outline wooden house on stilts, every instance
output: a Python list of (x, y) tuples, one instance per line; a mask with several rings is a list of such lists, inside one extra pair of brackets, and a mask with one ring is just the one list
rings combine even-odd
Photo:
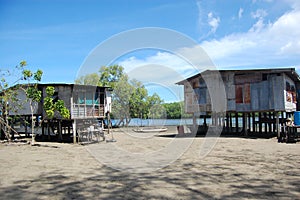
[[(293, 117), (294, 111), (299, 110), (299, 100), (300, 78), (294, 68), (277, 68), (273, 69), (237, 70), (208, 70), (176, 83), (184, 86), (184, 94), (185, 112), (193, 114), (194, 118), (194, 126), (199, 127), (198, 132), (207, 130), (208, 125), (206, 121), (207, 117), (211, 117), (211, 125), (222, 127), (223, 132), (243, 134), (258, 134), (262, 136), (280, 135), (280, 128), (288, 117)], [(195, 123), (199, 117), (204, 118), (204, 123), (200, 125)]]
[[(70, 140), (75, 143), (78, 142), (78, 136), (77, 129), (83, 124), (103, 124), (106, 112), (111, 110), (110, 88), (104, 87), (86, 85), (68, 84), (38, 84), (38, 88), (42, 93), (42, 99), (34, 107), (33, 115), (34, 115), (37, 127), (40, 127), (41, 136), (50, 138), (51, 135), (60, 140)], [(46, 89), (48, 86), (52, 86), (56, 89), (53, 97), (53, 102), (60, 100), (64, 101), (66, 108), (68, 108), (70, 112), (70, 119), (64, 119), (56, 112), (53, 119), (47, 119), (43, 106), (44, 99), (46, 96)], [(28, 125), (31, 120), (31, 111), (28, 103), (23, 103), (21, 107), (17, 110), (8, 112), (10, 116), (19, 116), (19, 123), (25, 128), (24, 132), (26, 134), (30, 132)], [(18, 89), (17, 96), (20, 102), (25, 102), (27, 97), (23, 89)]]

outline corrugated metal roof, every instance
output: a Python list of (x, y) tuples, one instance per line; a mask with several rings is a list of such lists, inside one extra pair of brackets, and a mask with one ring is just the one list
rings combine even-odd
[(256, 72), (265, 73), (284, 73), (288, 76), (295, 82), (300, 82), (300, 77), (298, 73), (296, 72), (295, 68), (272, 68), (268, 69), (250, 69), (232, 70), (207, 70), (190, 77), (184, 80), (178, 82), (175, 84), (182, 85), (187, 81), (189, 81), (195, 78), (199, 77), (204, 74), (213, 73), (219, 73), (221, 74), (227, 72), (231, 73), (230, 72), (238, 74), (245, 73), (243, 74)]

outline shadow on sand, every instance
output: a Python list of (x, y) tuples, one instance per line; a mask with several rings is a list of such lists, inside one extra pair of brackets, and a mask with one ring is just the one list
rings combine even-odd
[(239, 199), (243, 198), (252, 199), (280, 199), (284, 198), (293, 199), (298, 199), (300, 189), (299, 174), (294, 174), (293, 180), (280, 180), (273, 177), (263, 177), (259, 176), (250, 178), (246, 172), (238, 172), (232, 169), (228, 166), (202, 166), (201, 170), (194, 170), (200, 167), (197, 163), (175, 163), (176, 167), (162, 169), (150, 174), (131, 174), (104, 167), (93, 169), (95, 173), (82, 169), (82, 174), (75, 176), (69, 176), (58, 171), (54, 171), (29, 179), (14, 182), (11, 187), (0, 187), (1, 199), (42, 199), (46, 198), (59, 199), (85, 199), (89, 198), (96, 199)]

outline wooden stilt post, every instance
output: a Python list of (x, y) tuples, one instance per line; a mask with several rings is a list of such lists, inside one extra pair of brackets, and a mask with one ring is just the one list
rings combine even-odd
[[(265, 128), (265, 133), (268, 133), (268, 124), (267, 120), (264, 124)], [(264, 113), (264, 117), (266, 120), (267, 116), (267, 112)]]
[(42, 132), (42, 139), (44, 140), (45, 135), (44, 126), (44, 121), (43, 119), (41, 124)]
[(261, 122), (262, 118), (261, 112), (259, 112), (259, 132), (261, 135), (262, 131), (262, 120)]
[(218, 113), (217, 116), (218, 122), (218, 126), (222, 126), (223, 128), (224, 124), (224, 117), (222, 113)]
[(251, 131), (251, 113), (248, 113), (247, 115), (248, 125), (249, 131)]
[(24, 116), (24, 120), (25, 118), (24, 122), (25, 132), (26, 137), (30, 136), (28, 135), (27, 122), (27, 116)]
[(72, 124), (73, 134), (73, 143), (76, 144), (76, 120), (75, 118)]
[(58, 120), (58, 132), (59, 136), (58, 134), (59, 140), (60, 141), (62, 141), (62, 127), (61, 120)]
[(71, 132), (71, 128), (69, 122), (68, 124), (68, 132), (69, 136)]
[(238, 133), (239, 127), (238, 114), (238, 112), (235, 113), (235, 117), (236, 123), (235, 121), (236, 125), (236, 133)]
[(248, 122), (247, 117), (248, 119), (248, 113), (244, 113), (243, 115), (243, 119), (244, 123), (243, 122), (244, 128), (244, 135), (247, 136), (248, 136)]
[(270, 120), (268, 124), (269, 128), (269, 131), (267, 132), (271, 133), (272, 131), (272, 114), (270, 111), (268, 117), (269, 117), (269, 121)]
[(280, 131), (281, 133), (279, 121), (279, 116), (278, 112), (275, 112), (276, 120), (276, 125), (277, 139), (281, 138), (280, 137)]
[(50, 137), (50, 122), (51, 121), (47, 120), (47, 126), (48, 140), (52, 139)]
[(232, 113), (229, 113), (229, 129), (231, 133), (232, 130)]
[(256, 132), (256, 123), (255, 116), (255, 112), (253, 112), (252, 115), (252, 131), (255, 132)]

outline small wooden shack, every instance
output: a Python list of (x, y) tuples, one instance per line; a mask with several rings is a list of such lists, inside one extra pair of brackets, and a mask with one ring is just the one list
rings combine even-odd
[[(184, 86), (184, 92), (185, 112), (190, 113), (194, 115), (194, 123), (196, 123), (196, 118), (201, 117), (205, 118), (203, 126), (206, 127), (206, 118), (211, 117), (212, 125), (223, 126), (223, 132), (250, 134), (248, 133), (270, 134), (279, 134), (280, 130), (280, 124), (284, 124), (284, 119), (293, 115), (293, 112), (299, 109), (298, 98), (297, 92), (300, 87), (300, 78), (294, 68), (277, 68), (273, 69), (227, 70), (208, 70), (176, 83)], [(242, 121), (242, 125), (238, 122)]]
[[(76, 137), (76, 124), (81, 123), (84, 121), (94, 121), (90, 123), (100, 123), (104, 121), (106, 111), (111, 111), (110, 88), (106, 87), (92, 86), (88, 85), (66, 84), (57, 84), (55, 83), (51, 84), (38, 84), (38, 88), (42, 93), (42, 100), (34, 106), (34, 110), (33, 114), (36, 119), (37, 126), (40, 120), (43, 136), (46, 132), (49, 137), (51, 131), (59, 134), (59, 138), (62, 139), (63, 132), (66, 136), (73, 137), (73, 142), (76, 143), (77, 142)], [(62, 100), (64, 101), (65, 105), (70, 111), (70, 119), (62, 119), (59, 113), (55, 113), (54, 119), (47, 119), (45, 112), (43, 109), (43, 101), (46, 96), (46, 89), (48, 86), (52, 86), (56, 89), (53, 97), (53, 101)], [(8, 114), (11, 116), (15, 116), (16, 115), (20, 116), (24, 123), (31, 121), (31, 112), (30, 107), (28, 103), (24, 103), (21, 108), (16, 111), (12, 111)], [(17, 97), (21, 102), (26, 100), (26, 95), (23, 89), (19, 89), (17, 93)], [(27, 129), (27, 126), (24, 127)]]

